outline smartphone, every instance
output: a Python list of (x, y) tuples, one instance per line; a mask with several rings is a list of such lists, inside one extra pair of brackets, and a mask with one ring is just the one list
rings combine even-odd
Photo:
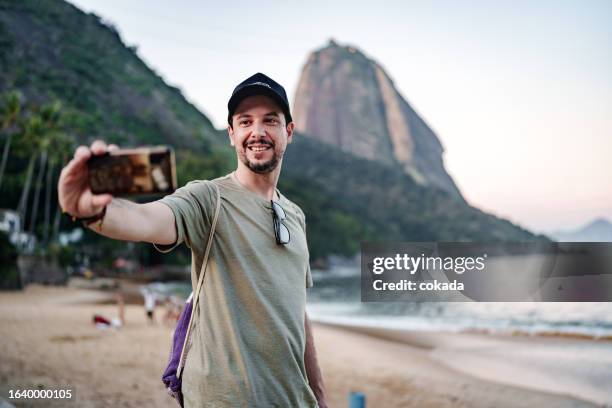
[(90, 158), (87, 163), (89, 175), (89, 184), (93, 194), (111, 194), (115, 196), (160, 195), (170, 194), (176, 190), (176, 171), (174, 151), (170, 146), (159, 146), (155, 147), (142, 147), (130, 149), (120, 149), (101, 155), (95, 155)]

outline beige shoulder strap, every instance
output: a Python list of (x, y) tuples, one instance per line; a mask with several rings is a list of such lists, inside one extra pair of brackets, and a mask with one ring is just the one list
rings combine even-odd
[(204, 279), (209, 256), (215, 230), (220, 210), (221, 197), (218, 186), (213, 182), (210, 183), (215, 187), (216, 195), (216, 206), (215, 211), (211, 225), (208, 239), (200, 272), (196, 289), (193, 293), (192, 304), (192, 311), (189, 322), (184, 342), (182, 348), (181, 355), (177, 369), (177, 378), (180, 378), (186, 357), (186, 347), (189, 342), (191, 332), (194, 321), (194, 318), (198, 304), (199, 296)]

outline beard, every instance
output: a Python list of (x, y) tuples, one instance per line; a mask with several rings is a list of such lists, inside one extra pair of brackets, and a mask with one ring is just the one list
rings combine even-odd
[(266, 174), (271, 172), (277, 167), (282, 156), (282, 151), (280, 154), (276, 151), (275, 146), (271, 146), (272, 150), (272, 157), (268, 160), (264, 162), (253, 162), (248, 159), (247, 155), (247, 151), (248, 147), (246, 145), (244, 150), (239, 152), (239, 158), (242, 163), (252, 171), (258, 174)]
[(272, 158), (266, 162), (256, 163), (251, 162), (245, 155), (241, 155), (241, 161), (252, 171), (259, 174), (265, 174), (270, 172), (274, 170), (277, 166), (279, 162), (278, 156), (275, 151)]

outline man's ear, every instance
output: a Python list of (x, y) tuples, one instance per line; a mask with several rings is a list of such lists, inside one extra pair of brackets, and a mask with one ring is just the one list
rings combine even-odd
[(294, 122), (290, 122), (286, 127), (287, 133), (287, 142), (288, 144), (292, 142), (292, 138), (295, 126)]
[(230, 145), (233, 146), (235, 145), (234, 140), (234, 133), (233, 129), (229, 124), (227, 128), (229, 138), (230, 140)]

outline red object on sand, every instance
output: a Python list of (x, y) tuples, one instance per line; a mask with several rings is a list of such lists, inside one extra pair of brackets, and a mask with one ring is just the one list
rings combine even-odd
[(94, 315), (93, 320), (94, 324), (100, 323), (104, 324), (111, 325), (111, 324), (110, 320), (109, 320), (104, 317), (100, 315)]

